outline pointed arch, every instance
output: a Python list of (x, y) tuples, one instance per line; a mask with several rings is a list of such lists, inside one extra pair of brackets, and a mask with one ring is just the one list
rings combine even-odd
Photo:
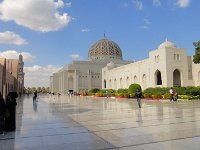
[(106, 88), (106, 80), (104, 78), (104, 88)]
[(115, 77), (114, 82), (114, 89), (117, 89), (117, 81)]
[(120, 78), (120, 87), (118, 88), (123, 88), (123, 86), (122, 81), (123, 83), (122, 78)]
[(135, 74), (134, 79), (134, 83), (135, 83), (139, 82), (137, 80), (137, 76)]
[(146, 80), (146, 74), (143, 74), (142, 79), (143, 88), (145, 89), (146, 87), (147, 78)]
[(162, 85), (162, 79), (161, 72), (158, 70), (156, 70), (155, 75), (155, 84), (158, 85)]
[(173, 73), (173, 86), (181, 86), (181, 74), (179, 70), (177, 69), (175, 69)]

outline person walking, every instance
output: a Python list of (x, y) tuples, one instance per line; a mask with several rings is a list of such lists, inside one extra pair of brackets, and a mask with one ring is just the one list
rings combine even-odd
[(0, 134), (3, 134), (4, 127), (5, 119), (6, 105), (1, 93), (0, 91)]
[(106, 98), (108, 98), (109, 94), (107, 89), (106, 92)]
[(174, 101), (177, 101), (178, 97), (178, 94), (175, 88), (173, 91), (173, 95)]
[(37, 90), (34, 92), (33, 101), (37, 101)]
[(142, 93), (138, 88), (136, 92), (137, 93), (135, 93), (137, 101), (139, 108), (141, 108), (141, 101)]
[(173, 88), (171, 87), (169, 91), (170, 95), (170, 102), (173, 101), (174, 101), (174, 97)]

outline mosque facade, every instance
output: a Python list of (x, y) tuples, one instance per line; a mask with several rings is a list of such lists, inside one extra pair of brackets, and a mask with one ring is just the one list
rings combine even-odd
[(133, 62), (131, 61), (124, 61), (123, 59), (122, 52), (119, 46), (114, 42), (104, 37), (104, 38), (94, 43), (89, 50), (88, 55), (88, 60), (84, 61), (74, 61), (69, 64), (66, 64), (62, 69), (55, 73), (50, 77), (50, 92), (61, 93), (65, 93), (69, 91), (72, 92), (86, 92), (94, 88), (97, 88), (102, 89), (101, 85), (102, 81), (102, 68), (106, 66), (111, 61), (121, 65), (123, 65)]
[(186, 49), (182, 48), (177, 48), (175, 44), (171, 42), (166, 40), (166, 41), (159, 45), (158, 48), (149, 52), (149, 58), (131, 63), (126, 65), (120, 65), (113, 63), (109, 63), (106, 67), (102, 68), (102, 89), (111, 89), (128, 88), (130, 84), (136, 83), (141, 85), (142, 89), (145, 89), (151, 87), (162, 87), (185, 86), (200, 86), (200, 64), (194, 64), (192, 56), (187, 56)]
[(194, 64), (191, 56), (187, 56), (186, 49), (182, 48), (177, 48), (175, 44), (167, 40), (158, 46), (158, 48), (149, 52), (149, 58), (143, 60), (137, 61), (127, 61), (123, 60), (122, 52), (119, 46), (114, 42), (104, 37), (104, 38), (100, 40), (93, 44), (89, 50), (88, 55), (88, 61), (74, 61), (69, 64), (66, 64), (62, 69), (55, 73), (50, 77), (50, 91), (57, 93), (64, 93), (69, 91), (76, 92), (86, 92), (93, 88), (106, 89), (111, 89), (128, 88), (130, 84), (136, 83), (141, 85), (143, 90), (149, 87), (161, 87), (184, 86), (200, 86), (200, 64)]

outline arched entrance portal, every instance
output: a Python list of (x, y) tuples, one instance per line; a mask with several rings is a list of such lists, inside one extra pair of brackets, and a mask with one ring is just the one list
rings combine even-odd
[(161, 73), (158, 69), (155, 73), (155, 81), (156, 85), (162, 85), (162, 80)]
[(173, 73), (173, 86), (181, 86), (181, 75), (179, 70), (177, 69), (175, 69)]
[(104, 80), (104, 88), (106, 88), (106, 80)]

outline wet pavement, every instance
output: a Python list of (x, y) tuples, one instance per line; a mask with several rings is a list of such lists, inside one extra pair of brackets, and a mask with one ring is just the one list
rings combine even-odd
[(200, 150), (200, 101), (185, 101), (181, 102), (157, 101), (142, 101), (142, 109), (138, 108), (136, 101), (133, 99), (118, 99), (106, 98), (84, 97), (79, 97), (57, 96), (53, 97), (48, 95), (39, 95), (38, 102), (33, 103), (31, 94), (29, 97), (25, 96), (18, 99), (16, 123), (17, 128), (15, 132), (8, 132), (4, 135), (0, 135), (0, 150), (10, 149), (35, 150), (103, 150), (111, 149), (112, 150), (186, 150), (190, 149), (195, 150)]

